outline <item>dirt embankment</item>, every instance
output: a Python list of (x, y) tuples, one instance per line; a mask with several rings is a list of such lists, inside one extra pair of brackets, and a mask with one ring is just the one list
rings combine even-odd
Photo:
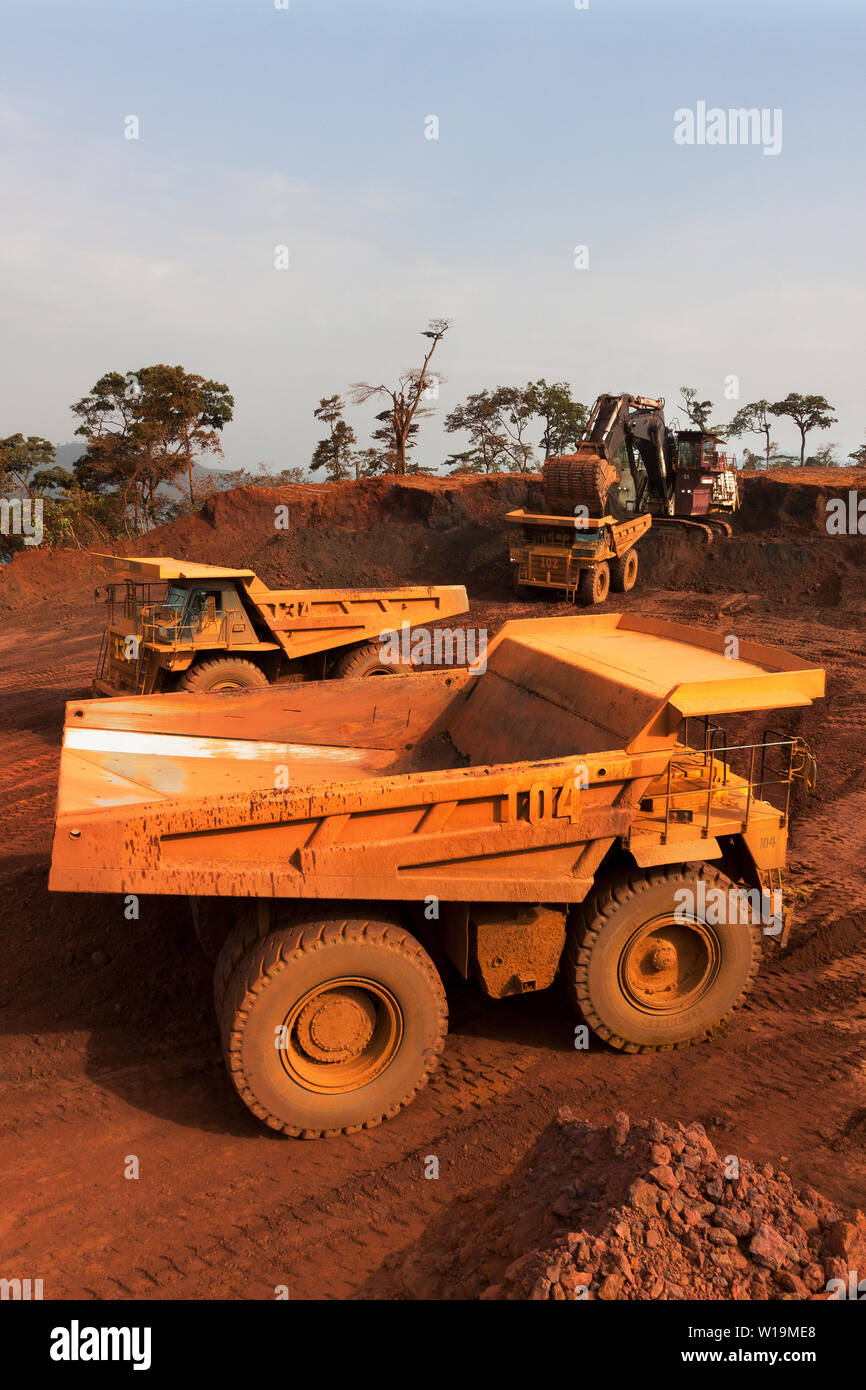
[[(217, 495), (198, 512), (135, 539), (90, 551), (29, 549), (0, 570), (0, 609), (14, 610), (34, 603), (72, 604), (92, 601), (94, 588), (113, 574), (92, 552), (113, 547), (118, 554), (163, 555), (254, 570), (272, 587), (367, 586), (402, 583), (465, 583), (474, 597), (494, 592), (509, 584), (508, 541), (515, 533), (503, 517), (516, 507), (543, 508), (539, 475), (493, 475), (454, 479), (418, 477), (271, 488), (248, 487)], [(821, 606), (858, 607), (863, 587), (863, 536), (827, 534), (827, 501), (859, 488), (866, 497), (866, 474), (861, 470), (785, 470), (743, 474), (743, 506), (735, 516), (733, 540), (706, 546), (694, 537), (656, 529), (641, 544), (642, 585), (709, 593), (718, 591), (765, 595), (772, 589)]]
[(131, 540), (93, 547), (91, 551), (30, 549), (17, 555), (0, 573), (0, 606), (8, 609), (43, 600), (67, 602), (91, 597), (94, 585), (105, 582), (111, 572), (93, 553), (100, 550), (125, 555), (161, 555), (253, 570), (272, 587), (362, 586), (401, 583), (487, 582), (508, 564), (503, 553), (506, 511), (535, 503), (539, 480), (531, 475), (495, 475), (460, 479), (406, 478), (272, 488), (244, 487), (210, 498), (198, 512)]
[(747, 532), (784, 531), (789, 534), (793, 531), (812, 533), (826, 533), (827, 501), (836, 498), (846, 498), (850, 490), (866, 498), (866, 470), (857, 468), (835, 469), (795, 469), (743, 472), (740, 477), (742, 506), (735, 519), (736, 529)]

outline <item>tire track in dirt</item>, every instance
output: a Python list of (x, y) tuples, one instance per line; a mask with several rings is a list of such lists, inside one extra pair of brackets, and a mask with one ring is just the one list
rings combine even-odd
[[(46, 1274), (49, 1297), (273, 1297), (274, 1285), (287, 1284), (291, 1297), (350, 1297), (423, 1231), (435, 1214), (496, 1179), (540, 1132), (560, 1102), (599, 1122), (617, 1110), (706, 1123), (720, 1152), (741, 1151), (761, 1161), (786, 1154), (790, 1171), (845, 1201), (862, 1201), (866, 1152), (856, 1117), (863, 1105), (866, 957), (847, 915), (865, 906), (866, 790), (861, 791), (866, 649), (861, 616), (843, 633), (841, 613), (818, 608), (794, 615), (759, 609), (773, 597), (757, 596), (749, 611), (725, 618), (715, 596), (646, 589), (621, 605), (778, 644), (828, 666), (833, 696), (821, 710), (801, 716), (805, 734), (816, 741), (821, 768), (818, 794), (793, 828), (792, 867), (806, 894), (787, 956), (770, 947), (752, 998), (723, 1037), (683, 1053), (634, 1058), (593, 1045), (587, 1054), (573, 1050), (573, 1021), (555, 994), (496, 1004), (461, 987), (451, 991), (454, 1024), (441, 1070), (410, 1109), (381, 1128), (339, 1140), (297, 1143), (262, 1132), (237, 1099), (223, 1070), (203, 966), (175, 923), (141, 922), (114, 945), (113, 906), (100, 899), (50, 900), (44, 889), (64, 699), (83, 691), (95, 660), (98, 613), (69, 610), (57, 635), (41, 610), (4, 635), (1, 719), (7, 755), (0, 767), (5, 816), (0, 878), (4, 911), (0, 981), (8, 1031), (0, 1034), (0, 1166), (6, 1177), (0, 1228), (0, 1263)], [(493, 633), (504, 618), (542, 610), (491, 597), (472, 614)], [(139, 1182), (122, 1179), (124, 1156), (134, 1152), (143, 1164)], [(423, 1165), (430, 1154), (440, 1159), (440, 1179), (426, 1180)], [(90, 953), (108, 950), (118, 963), (91, 968)]]

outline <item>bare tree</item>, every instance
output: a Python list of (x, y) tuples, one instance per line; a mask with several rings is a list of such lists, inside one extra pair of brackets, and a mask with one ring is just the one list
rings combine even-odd
[(429, 382), (429, 365), (437, 346), (450, 326), (450, 319), (431, 319), (427, 329), (421, 334), (431, 341), (420, 368), (410, 368), (401, 375), (395, 387), (367, 382), (352, 383), (350, 390), (353, 404), (363, 404), (377, 396), (386, 397), (390, 404), (376, 419), (387, 420), (394, 451), (394, 471), (399, 475), (406, 475), (406, 447), (413, 421), (432, 412), (430, 408), (422, 404), (422, 398)]

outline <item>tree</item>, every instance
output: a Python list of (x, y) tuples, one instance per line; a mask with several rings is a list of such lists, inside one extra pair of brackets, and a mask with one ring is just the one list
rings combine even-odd
[(866, 440), (856, 450), (848, 455), (848, 458), (852, 460), (853, 464), (860, 467), (866, 467)]
[(824, 469), (835, 468), (842, 466), (836, 451), (837, 445), (831, 442), (816, 449), (815, 454), (806, 459), (806, 466)]
[(713, 402), (709, 400), (699, 401), (696, 388), (681, 386), (680, 388), (682, 403), (689, 419), (698, 430), (709, 431), (709, 422), (713, 407)]
[(512, 471), (527, 472), (534, 462), (534, 448), (525, 438), (525, 432), (536, 413), (534, 395), (528, 385), (524, 388), (514, 387), (499, 387), (493, 394), (491, 400), (497, 411), (501, 436), (505, 440), (504, 449)]
[(152, 519), (153, 498), (160, 483), (169, 479), (180, 469), (177, 460), (167, 461), (159, 458), (158, 431), (152, 422), (141, 418), (139, 406), (141, 390), (136, 373), (109, 372), (103, 375), (88, 394), (70, 408), (83, 423), (74, 432), (87, 441), (86, 453), (75, 463), (75, 472), (84, 490), (95, 492), (116, 488), (121, 492), (125, 515), (131, 507), (134, 532), (139, 533)]
[(158, 489), (184, 471), (188, 476), (190, 503), (194, 504), (193, 469), (196, 458), (206, 453), (222, 453), (218, 432), (232, 417), (234, 402), (225, 385), (186, 373), (183, 368), (159, 364), (123, 374), (111, 371), (102, 376), (88, 394), (71, 407), (82, 423), (74, 433), (87, 441), (86, 453), (73, 465), (77, 481), (84, 490), (96, 492), (116, 488), (122, 493), (124, 512), (131, 508), (134, 529), (139, 532), (156, 519)]
[(392, 388), (382, 384), (375, 385), (367, 382), (355, 382), (351, 387), (353, 404), (363, 404), (377, 396), (386, 397), (391, 404), (378, 418), (388, 418), (394, 453), (394, 470), (399, 476), (407, 473), (406, 453), (410, 432), (417, 418), (432, 413), (429, 407), (422, 405), (422, 398), (428, 387), (430, 362), (438, 345), (451, 325), (448, 319), (432, 319), (422, 334), (430, 344), (420, 368), (410, 368), (401, 375), (396, 386)]
[(286, 467), (278, 471), (264, 461), (259, 461), (256, 467), (258, 471), (249, 475), (248, 482), (254, 486), (261, 486), (263, 478), (267, 486), (272, 487), (287, 485), (297, 485), (309, 483), (309, 479), (303, 469), (297, 466)]
[(483, 471), (482, 462), (478, 451), (474, 448), (467, 450), (450, 454), (444, 461), (444, 466), (451, 469), (453, 474), (459, 475), (466, 474), (475, 474)]
[[(394, 417), (391, 409), (387, 409), (374, 416), (379, 425), (372, 433), (371, 438), (378, 443), (373, 448), (381, 471), (393, 473), (398, 472), (398, 448), (394, 425)], [(404, 458), (404, 473), (417, 472), (409, 460), (410, 451), (416, 446), (417, 440), (418, 424), (414, 421), (409, 427), (406, 433), (403, 446)]]
[(139, 407), (140, 418), (152, 420), (164, 430), (163, 447), (167, 456), (175, 455), (187, 473), (190, 506), (195, 506), (193, 471), (195, 459), (207, 453), (223, 454), (218, 434), (233, 417), (234, 400), (225, 385), (185, 371), (182, 367), (159, 364), (136, 372), (141, 393)]
[(72, 479), (66, 470), (58, 468), (55, 463), (55, 448), (51, 442), (39, 436), (26, 436), (19, 433), (0, 440), (0, 489), (16, 488), (29, 498), (32, 487), (53, 487), (61, 484), (64, 478)]
[(445, 418), (444, 427), (447, 432), (466, 431), (470, 437), (471, 448), (466, 455), (460, 455), (460, 471), (487, 473), (501, 471), (504, 459), (507, 455), (508, 439), (502, 427), (497, 393), (484, 390), (470, 395), (465, 403), (454, 408)]
[(753, 470), (757, 471), (768, 466), (768, 461), (761, 455), (756, 453), (747, 446), (744, 446), (742, 467), (747, 470)]
[(391, 459), (390, 452), (371, 445), (363, 449), (355, 451), (352, 456), (356, 480), (362, 477), (371, 477), (388, 470)]
[(201, 488), (208, 496), (242, 487), (276, 487), (286, 485), (306, 484), (310, 481), (302, 468), (295, 466), (278, 470), (271, 464), (260, 459), (252, 470), (241, 468), (233, 470), (213, 470)]
[(787, 397), (770, 405), (771, 412), (778, 417), (784, 416), (792, 419), (800, 432), (801, 443), (800, 454), (800, 467), (804, 464), (806, 435), (814, 429), (823, 430), (838, 422), (832, 413), (833, 408), (823, 395), (803, 395), (796, 393), (789, 393)]
[(770, 418), (771, 407), (766, 398), (743, 406), (736, 412), (725, 433), (730, 437), (741, 437), (745, 432), (763, 434), (765, 438), (765, 461), (768, 468), (770, 461), (770, 432), (772, 425)]
[(569, 384), (562, 382), (549, 384), (542, 378), (534, 382), (528, 383), (526, 389), (532, 400), (533, 413), (543, 419), (544, 425), (541, 442), (544, 458), (554, 457), (575, 448), (584, 430), (588, 416), (587, 408), (580, 402), (573, 400)]
[(310, 466), (314, 470), (324, 467), (331, 482), (346, 479), (350, 475), (349, 464), (351, 449), (357, 440), (354, 431), (343, 418), (344, 403), (338, 394), (320, 399), (319, 406), (312, 411), (315, 417), (329, 426), (329, 436), (317, 443)]

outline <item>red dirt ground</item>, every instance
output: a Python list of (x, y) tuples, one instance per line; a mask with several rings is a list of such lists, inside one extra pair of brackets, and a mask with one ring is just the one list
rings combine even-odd
[[(46, 877), (64, 702), (85, 690), (95, 663), (102, 613), (91, 592), (106, 574), (87, 554), (28, 552), (0, 572), (4, 837), (0, 860), (0, 1164), (5, 1182), (0, 1227), (0, 1276), (43, 1278), (45, 1297), (270, 1298), (284, 1284), (293, 1298), (376, 1296), (387, 1287), (379, 1277), (468, 1199), (497, 1189), (564, 1103), (580, 1118), (608, 1125), (615, 1114), (703, 1124), (718, 1151), (773, 1165), (845, 1206), (863, 1206), (866, 1187), (866, 875), (866, 770), (866, 606), (863, 538), (826, 535), (825, 499), (865, 485), (863, 475), (840, 473), (748, 475), (734, 539), (708, 547), (651, 534), (641, 548), (642, 578), (620, 606), (777, 644), (828, 668), (828, 697), (820, 707), (786, 717), (785, 727), (809, 737), (819, 758), (819, 792), (802, 807), (791, 844), (791, 882), (801, 900), (792, 944), (784, 956), (771, 944), (754, 994), (723, 1037), (682, 1053), (624, 1056), (594, 1042), (588, 1053), (573, 1050), (573, 1021), (556, 991), (494, 1003), (467, 985), (449, 988), (452, 1029), (440, 1072), (409, 1110), (374, 1131), (336, 1140), (298, 1144), (265, 1131), (239, 1102), (224, 1071), (211, 1001), (211, 975), (181, 906), (144, 898), (139, 922), (127, 922), (113, 899), (49, 896)], [(501, 514), (532, 499), (533, 479), (415, 480), (241, 491), (124, 549), (252, 566), (269, 583), (467, 582), (474, 621), (492, 632), (509, 616), (571, 611), (564, 605), (512, 602)], [(274, 531), (274, 505), (289, 504), (292, 527)], [(424, 1178), (428, 1155), (439, 1157), (439, 1180)], [(138, 1179), (123, 1176), (130, 1155), (140, 1160)]]

